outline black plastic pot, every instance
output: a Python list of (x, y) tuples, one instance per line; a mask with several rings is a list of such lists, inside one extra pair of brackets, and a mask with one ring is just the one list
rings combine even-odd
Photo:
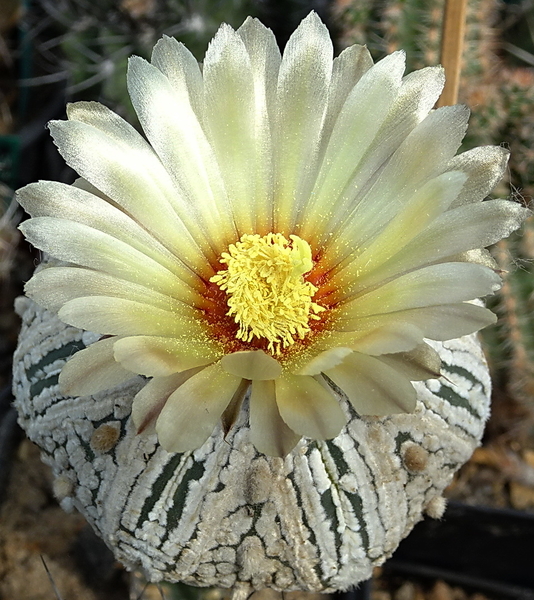
[(443, 518), (439, 521), (427, 519), (417, 525), (412, 532), (401, 544), (393, 556), (385, 565), (384, 573), (423, 578), (439, 579), (477, 591), (488, 593), (495, 597), (534, 600), (534, 515), (518, 511), (473, 506), (451, 501)]

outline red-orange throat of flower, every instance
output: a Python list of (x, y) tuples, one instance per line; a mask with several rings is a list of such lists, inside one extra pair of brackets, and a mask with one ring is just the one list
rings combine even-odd
[(312, 250), (307, 242), (295, 235), (290, 235), (290, 241), (281, 234), (270, 233), (264, 236), (246, 234), (221, 255), (220, 263), (225, 267), (211, 277), (205, 291), (215, 307), (210, 311), (205, 311), (205, 317), (213, 334), (223, 345), (228, 353), (242, 350), (261, 349), (281, 360), (288, 355), (305, 348), (328, 324), (328, 306), (313, 300), (319, 288), (312, 282), (317, 264), (312, 257)]

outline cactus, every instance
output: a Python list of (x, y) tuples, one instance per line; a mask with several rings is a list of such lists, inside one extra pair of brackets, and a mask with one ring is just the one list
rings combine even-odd
[(20, 235), (16, 227), (17, 221), (15, 213), (18, 204), (13, 199), (11, 190), (0, 183), (0, 284), (4, 283), (8, 277), (13, 266), (13, 262), (15, 250)]
[[(216, 3), (208, 0), (192, 3), (185, 0), (123, 0), (119, 2), (104, 0), (95, 3), (89, 0), (41, 0), (27, 13), (25, 26), (36, 40), (36, 69), (48, 74), (48, 80), (66, 80), (68, 99), (100, 100), (104, 102), (130, 120), (135, 120), (126, 89), (126, 69), (128, 57), (133, 54), (148, 58), (152, 48), (163, 33), (183, 41), (198, 59), (202, 57), (208, 42), (223, 21), (239, 27), (247, 15), (254, 12), (252, 0), (222, 0)], [(36, 83), (46, 80), (38, 77)]]

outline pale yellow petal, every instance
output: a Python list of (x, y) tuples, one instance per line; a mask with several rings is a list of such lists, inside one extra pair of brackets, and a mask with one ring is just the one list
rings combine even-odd
[(225, 372), (219, 362), (203, 369), (191, 377), (170, 395), (157, 420), (156, 425), (159, 440), (163, 448), (169, 452), (184, 452), (193, 450), (201, 446), (213, 432), (224, 411), (241, 383), (242, 379)]
[(360, 186), (354, 190), (350, 210), (332, 211), (328, 230), (334, 247), (335, 264), (353, 252), (354, 247), (360, 247), (379, 232), (421, 185), (446, 171), (449, 162), (458, 148), (465, 133), (469, 112), (465, 106), (442, 107), (431, 113), (415, 127), (381, 169), (378, 177), (360, 182)]
[(225, 23), (220, 28), (208, 47), (203, 66), (206, 112), (206, 129), (224, 181), (238, 235), (256, 233), (256, 203), (273, 202), (270, 196), (271, 158), (271, 143), (265, 93), (254, 81), (255, 77), (250, 58), (241, 36)]
[(151, 58), (151, 63), (161, 71), (169, 81), (176, 95), (189, 103), (200, 122), (203, 114), (203, 81), (200, 66), (193, 54), (181, 42), (164, 34), (154, 47)]
[[(323, 238), (314, 233), (315, 240), (318, 246), (330, 249), (331, 243), (336, 241), (337, 236), (332, 236), (332, 232), (337, 230), (339, 224), (344, 222), (350, 209), (360, 202), (369, 185), (410, 133), (428, 114), (443, 88), (444, 75), (442, 67), (430, 67), (409, 74), (403, 78), (401, 86), (384, 122), (365, 155), (360, 162), (343, 194), (343, 198), (335, 212), (329, 207), (329, 226), (324, 227)], [(400, 193), (400, 186), (396, 186), (395, 190)]]
[(274, 196), (276, 200), (274, 219), (275, 232), (290, 234), (299, 220), (299, 212), (309, 200), (316, 176), (322, 128), (326, 107), (332, 70), (333, 47), (328, 30), (315, 13), (310, 13), (291, 36), (285, 48), (279, 71), (273, 141), (275, 178)]
[(501, 281), (499, 275), (484, 266), (467, 263), (446, 263), (429, 266), (410, 272), (387, 283), (376, 289), (343, 304), (342, 314), (352, 318), (363, 317), (421, 307), (460, 302), (491, 294), (500, 289)]
[(384, 363), (381, 359), (355, 352), (348, 356), (341, 364), (325, 373), (347, 396), (356, 411), (361, 415), (369, 415), (380, 416), (399, 413), (412, 412), (415, 408), (417, 397), (414, 387), (399, 371)]
[(310, 376), (317, 375), (322, 372), (337, 365), (342, 362), (345, 357), (352, 352), (353, 349), (341, 347), (335, 347), (324, 351), (315, 356), (301, 367), (296, 374), (301, 375), (306, 375)]
[(274, 187), (273, 169), (272, 126), (276, 118), (276, 99), (277, 81), (281, 58), (280, 52), (273, 32), (264, 26), (256, 19), (248, 17), (237, 32), (243, 41), (251, 63), (254, 87), (255, 109), (256, 121), (254, 126), (258, 146), (255, 150), (254, 159), (256, 172), (251, 174), (255, 182), (255, 195), (246, 202), (251, 206), (255, 214), (256, 232), (263, 235), (273, 230), (273, 191)]
[(425, 380), (432, 378), (438, 378), (440, 374), (441, 360), (439, 354), (427, 344), (423, 343), (412, 351), (402, 353), (381, 355), (380, 358), (383, 363), (390, 366), (401, 373), (405, 377), (411, 381)]
[[(325, 122), (324, 129), (326, 134), (332, 131), (333, 125), (337, 117), (349, 94), (362, 77), (373, 65), (373, 60), (366, 46), (355, 44), (346, 48), (334, 59), (327, 110), (325, 117)], [(323, 143), (327, 143), (330, 137), (327, 137)]]
[(206, 365), (219, 359), (222, 354), (222, 350), (208, 335), (197, 334), (196, 337), (187, 336), (179, 337), (163, 337), (143, 335), (132, 337), (126, 337), (116, 342), (114, 346), (114, 357), (125, 369), (142, 375), (156, 377), (166, 377), (175, 373)]
[[(232, 218), (231, 208), (214, 151), (203, 129), (193, 106), (198, 110), (198, 100), (193, 103), (186, 82), (178, 83), (179, 72), (175, 72), (173, 81), (168, 80), (159, 69), (139, 57), (133, 57), (129, 60), (128, 73), (128, 89), (137, 115), (145, 133), (180, 193), (175, 203), (175, 209), (186, 227), (189, 235), (201, 241), (204, 237), (211, 247), (221, 252), (237, 235)], [(207, 256), (209, 251), (202, 245)]]
[(468, 180), (461, 193), (452, 205), (454, 207), (484, 200), (502, 178), (506, 170), (510, 153), (505, 148), (496, 146), (485, 146), (475, 148), (458, 155), (451, 160), (448, 169), (453, 170), (463, 170), (468, 176)]
[[(466, 175), (461, 172), (448, 172), (429, 181), (407, 199), (404, 205), (382, 230), (378, 232), (363, 246), (358, 248), (355, 257), (351, 256), (345, 259), (345, 267), (343, 263), (337, 267), (333, 279), (334, 284), (337, 275), (344, 279), (359, 281), (368, 273), (374, 270), (401, 251), (405, 245), (414, 238), (447, 209), (458, 195), (466, 180)], [(354, 286), (344, 286), (339, 295), (340, 298), (350, 294)]]
[(152, 235), (190, 267), (208, 276), (206, 256), (207, 246), (201, 238), (194, 239), (177, 212), (183, 203), (169, 175), (148, 143), (129, 125), (110, 110), (97, 103), (77, 103), (69, 107), (69, 121), (53, 121), (49, 123), (49, 128), (60, 151), (67, 162), (83, 177), (112, 199), (149, 231)]
[(346, 418), (333, 392), (329, 390), (313, 377), (285, 374), (275, 381), (276, 400), (281, 417), (290, 428), (296, 433), (314, 439), (323, 440), (330, 439), (338, 435), (346, 423)]
[(276, 401), (274, 381), (257, 381), (252, 382), (250, 400), (250, 431), (251, 440), (258, 451), (270, 456), (286, 457), (298, 442), (301, 436), (292, 431), (281, 418)]
[[(507, 236), (521, 225), (522, 221), (532, 213), (517, 203), (503, 200), (491, 200), (459, 207), (448, 211), (439, 216), (418, 235), (410, 241), (391, 259), (373, 271), (368, 271), (350, 283), (350, 289), (355, 292), (411, 270), (437, 262), (454, 262), (454, 257), (458, 254), (485, 247)], [(477, 262), (491, 266), (491, 262), (478, 260)]]
[(99, 296), (93, 296), (73, 299), (65, 304), (58, 313), (59, 318), (64, 322), (79, 328), (107, 335), (150, 335), (173, 336), (201, 335), (204, 331), (199, 323), (175, 312), (165, 310), (142, 303), (125, 299)]
[[(69, 221), (82, 224), (97, 230), (121, 241), (152, 259), (170, 271), (188, 286), (199, 285), (200, 278), (180, 260), (178, 255), (173, 254), (142, 226), (109, 199), (77, 187), (56, 182), (40, 181), (21, 188), (17, 193), (17, 200), (32, 217), (47, 217), (62, 218), (61, 225), (69, 228)], [(60, 237), (59, 231), (56, 237)]]
[[(351, 209), (352, 199), (345, 196), (344, 192), (358, 170), (359, 164), (364, 157), (386, 117), (400, 87), (405, 64), (404, 54), (399, 52), (387, 57), (375, 65), (362, 77), (348, 96), (336, 120), (317, 175), (317, 181), (304, 208), (309, 218), (303, 219), (296, 231), (300, 235), (306, 239), (313, 240), (318, 233), (317, 227), (330, 231), (329, 222), (335, 213), (345, 214)], [(373, 119), (366, 118), (372, 113)]]
[(317, 341), (317, 348), (322, 349), (333, 346), (346, 346), (358, 351), (373, 354), (385, 354), (410, 351), (423, 342), (423, 337), (441, 341), (457, 338), (474, 332), (495, 322), (497, 317), (488, 309), (469, 303), (458, 303), (428, 307), (339, 321), (334, 325), (335, 330), (329, 332), (325, 339)]
[(221, 365), (224, 370), (230, 374), (250, 380), (273, 380), (278, 378), (282, 371), (281, 365), (271, 356), (260, 350), (255, 350), (251, 351), (241, 351), (225, 355), (221, 360)]
[(409, 320), (404, 321), (398, 314), (394, 313), (391, 319), (383, 318), (369, 319), (369, 323), (362, 319), (357, 330), (343, 333), (337, 331), (331, 335), (331, 343), (343, 344), (357, 351), (373, 355), (379, 355), (387, 353), (408, 352), (423, 342), (424, 334), (419, 322), (415, 324)]
[(25, 293), (44, 307), (56, 312), (67, 302), (76, 298), (91, 296), (106, 296), (131, 300), (174, 312), (192, 318), (199, 314), (197, 310), (190, 306), (181, 302), (170, 296), (150, 288), (152, 281), (146, 281), (144, 285), (124, 280), (108, 274), (83, 268), (62, 266), (63, 267), (47, 267), (35, 273), (25, 286)]
[(59, 382), (61, 393), (68, 396), (83, 396), (92, 395), (104, 390), (114, 387), (136, 376), (131, 372), (126, 370), (115, 361), (113, 354), (113, 345), (118, 338), (113, 337), (98, 341), (87, 348), (75, 353), (68, 361), (60, 373)]
[(172, 272), (153, 259), (128, 244), (110, 235), (80, 223), (53, 217), (37, 217), (24, 222), (20, 228), (30, 243), (57, 259), (104, 272), (122, 279), (145, 285), (149, 282), (151, 288), (159, 292), (167, 294), (188, 304), (197, 305), (204, 302), (201, 295), (192, 287), (186, 285)]
[(155, 431), (155, 423), (168, 398), (174, 392), (188, 379), (200, 371), (204, 367), (198, 367), (180, 373), (176, 373), (167, 377), (158, 377), (151, 380), (138, 392), (134, 398), (132, 408), (132, 419), (138, 433)]

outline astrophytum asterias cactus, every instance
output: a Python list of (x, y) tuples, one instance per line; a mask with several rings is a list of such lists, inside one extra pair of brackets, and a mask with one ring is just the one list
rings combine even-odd
[(345, 589), (363, 579), (394, 550), (426, 508), (436, 514), (442, 490), (479, 441), (488, 411), (489, 381), (484, 361), (474, 337), (464, 337), (493, 322), (495, 316), (474, 299), (493, 293), (501, 283), (485, 247), (517, 228), (527, 211), (511, 201), (483, 200), (504, 172), (507, 156), (502, 148), (481, 148), (455, 156), (466, 129), (468, 111), (463, 105), (431, 111), (444, 83), (441, 68), (428, 68), (404, 77), (404, 55), (399, 51), (374, 65), (365, 47), (352, 46), (334, 60), (328, 31), (313, 13), (296, 30), (281, 57), (271, 32), (250, 18), (237, 32), (224, 24), (209, 46), (201, 71), (186, 48), (167, 37), (155, 46), (151, 64), (134, 56), (128, 74), (130, 95), (148, 142), (118, 116), (96, 102), (70, 105), (67, 121), (49, 124), (60, 153), (81, 177), (73, 186), (43, 181), (19, 190), (19, 201), (32, 217), (20, 227), (29, 241), (50, 257), (26, 285), (27, 298), (18, 303), (24, 323), (15, 364), (15, 391), (22, 424), (55, 469), (58, 495), (82, 511), (126, 566), (141, 566), (149, 577), (209, 586), (317, 590)]

